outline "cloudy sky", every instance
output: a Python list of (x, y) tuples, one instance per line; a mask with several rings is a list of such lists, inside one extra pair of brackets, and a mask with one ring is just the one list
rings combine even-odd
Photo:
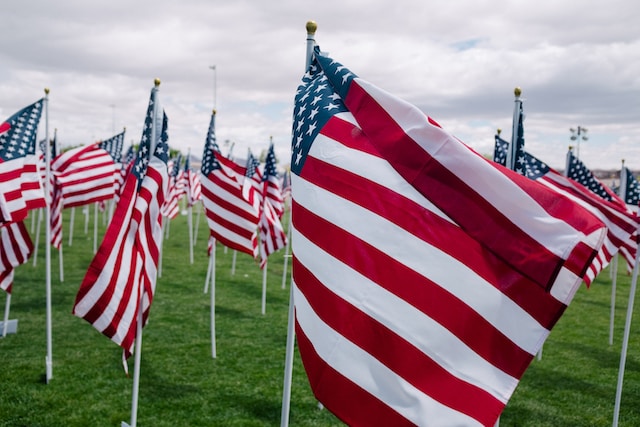
[(64, 147), (108, 138), (126, 127), (126, 143), (138, 142), (153, 78), (161, 78), (160, 95), (170, 121), (170, 146), (201, 157), (212, 108), (216, 107), (216, 134), (224, 153), (234, 143), (234, 154), (245, 158), (248, 148), (257, 153), (267, 148), (272, 136), (281, 164), (288, 164), (293, 96), (304, 71), (307, 20), (317, 21), (316, 42), (335, 59), (366, 80), (418, 106), (464, 142), (483, 154), (492, 153), (495, 130), (501, 127), (505, 139), (510, 139), (515, 87), (523, 88), (526, 149), (556, 168), (563, 168), (572, 127), (586, 127), (588, 139), (580, 144), (580, 157), (590, 168), (619, 169), (621, 158), (633, 169), (640, 169), (640, 4), (635, 0), (542, 0), (532, 1), (472, 0), (354, 0), (286, 0), (270, 1), (248, 0), (148, 0), (95, 2), (82, 0), (5, 0), (0, 31), (0, 121), (43, 96), (45, 87), (50, 88), (49, 124)]

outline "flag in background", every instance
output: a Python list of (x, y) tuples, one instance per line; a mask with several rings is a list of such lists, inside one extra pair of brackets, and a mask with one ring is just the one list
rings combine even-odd
[[(590, 285), (594, 278), (608, 265), (615, 254), (621, 251), (627, 262), (634, 263), (637, 244), (637, 237), (638, 217), (631, 212), (618, 202), (604, 199), (580, 183), (559, 173), (540, 160), (525, 151), (524, 156), (524, 164), (525, 176), (542, 184), (556, 192), (570, 198), (598, 217), (607, 227), (607, 234), (599, 251), (583, 278), (586, 284)], [(497, 140), (495, 151), (506, 149), (506, 145)], [(583, 173), (583, 177), (587, 175)]]
[(136, 155), (133, 145), (130, 145), (125, 154), (123, 154), (121, 161), (119, 172), (115, 177), (116, 184), (115, 182), (114, 202), (117, 203), (120, 198), (120, 193), (127, 175), (134, 162)]
[(293, 282), (297, 336), (301, 357), (316, 398), (349, 425), (420, 425), (434, 419), (444, 425), (494, 425), (525, 370), (579, 286), (582, 276), (602, 241), (604, 225), (578, 205), (513, 172), (493, 165), (443, 130), (424, 113), (356, 77), (345, 67), (318, 52), (296, 95), (292, 140)]
[(216, 141), (215, 130), (215, 110), (212, 114), (205, 144), (201, 170), (202, 198), (211, 235), (220, 243), (232, 249), (249, 254), (255, 258), (258, 257), (257, 231), (259, 218), (258, 213), (251, 204), (244, 199), (242, 193), (242, 184), (246, 172), (246, 168), (222, 156)]
[[(76, 296), (73, 313), (91, 324), (100, 332), (122, 347), (127, 358), (132, 352), (135, 339), (140, 303), (143, 310), (143, 325), (146, 324), (156, 285), (159, 248), (162, 236), (161, 216), (160, 211), (168, 187), (167, 155), (168, 149), (167, 116), (163, 114), (162, 122), (153, 112), (161, 112), (160, 105), (156, 106), (157, 91), (152, 89), (143, 132), (135, 163), (125, 181), (119, 202), (101, 245), (90, 265)], [(162, 126), (158, 132), (158, 123)]]
[(187, 203), (190, 208), (201, 198), (201, 186), (199, 177), (197, 173), (191, 169), (190, 164), (190, 152), (186, 158), (183, 172), (185, 188), (185, 192), (187, 196)]
[(605, 200), (624, 207), (624, 202), (608, 187), (598, 180), (590, 169), (578, 158), (574, 155), (572, 150), (570, 147), (567, 153), (567, 169), (566, 176), (572, 179), (587, 188), (595, 194)]
[(263, 198), (262, 173), (259, 168), (260, 164), (259, 160), (255, 158), (249, 149), (245, 169), (245, 174), (242, 183), (242, 194), (245, 200), (251, 205), (259, 216), (262, 206)]
[(276, 170), (276, 161), (273, 142), (271, 143), (267, 153), (262, 180), (264, 184), (263, 192), (264, 196), (269, 202), (273, 208), (278, 218), (281, 218), (284, 212), (284, 203), (282, 191)]
[(0, 227), (0, 288), (11, 294), (12, 288), (14, 271), (15, 267), (25, 263), (33, 252), (33, 245), (29, 234), (23, 221), (1, 224)]
[(40, 99), (34, 103), (20, 110), (0, 125), (0, 223), (7, 222), (17, 222), (25, 218), (29, 210), (45, 207), (46, 203), (38, 167), (38, 158), (36, 154), (36, 138), (38, 126), (42, 112), (44, 99)]
[(162, 215), (171, 219), (173, 219), (179, 214), (179, 200), (184, 192), (183, 180), (181, 179), (182, 175), (180, 171), (182, 155), (179, 153), (176, 158), (169, 160), (168, 167), (169, 171), (169, 185), (168, 194), (162, 207)]
[(620, 196), (628, 207), (635, 212), (638, 212), (638, 206), (640, 198), (640, 185), (630, 170), (624, 165), (621, 170), (620, 179), (621, 184), (620, 187)]

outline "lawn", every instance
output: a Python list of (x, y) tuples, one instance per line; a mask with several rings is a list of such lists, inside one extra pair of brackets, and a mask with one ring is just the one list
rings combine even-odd
[[(138, 418), (138, 426), (276, 426), (280, 424), (290, 282), (282, 289), (283, 251), (269, 257), (266, 314), (261, 314), (262, 272), (250, 257), (238, 253), (232, 275), (233, 252), (216, 247), (216, 359), (211, 356), (210, 321), (210, 295), (203, 292), (208, 260), (206, 252), (206, 223), (202, 215), (192, 265), (189, 261), (187, 221), (183, 214), (171, 222), (168, 239), (164, 241), (162, 269), (147, 326), (143, 332)], [(68, 246), (69, 213), (65, 210), (64, 263), (64, 282), (59, 281), (57, 251), (52, 251), (52, 301), (53, 377), (47, 385), (44, 379), (46, 347), (45, 257), (42, 232), (36, 267), (31, 260), (16, 270), (10, 317), (19, 321), (18, 332), (0, 340), (0, 426), (117, 426), (130, 419), (132, 379), (124, 374), (121, 349), (86, 322), (71, 314), (76, 293), (93, 255), (93, 219), (86, 235), (80, 209), (76, 210), (73, 244)], [(541, 360), (534, 360), (501, 417), (500, 426), (611, 426), (630, 277), (622, 270), (618, 277), (613, 346), (608, 344), (611, 285), (610, 273), (606, 269), (589, 289), (581, 288), (545, 344)], [(331, 413), (318, 407), (296, 352), (293, 371), (290, 418), (290, 426), (327, 426), (342, 425)], [(626, 367), (620, 422), (621, 426), (640, 426), (640, 337), (636, 307)], [(102, 220), (98, 222), (101, 237), (105, 228)], [(128, 364), (133, 370), (133, 357)]]

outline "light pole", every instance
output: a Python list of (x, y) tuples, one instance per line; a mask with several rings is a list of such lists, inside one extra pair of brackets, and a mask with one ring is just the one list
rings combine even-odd
[(580, 152), (580, 140), (588, 141), (588, 137), (586, 136), (587, 130), (586, 128), (579, 126), (578, 125), (577, 130), (573, 128), (570, 128), (571, 135), (570, 139), (573, 141), (577, 141), (577, 151), (576, 156), (579, 160)]
[(213, 69), (213, 108), (216, 109), (216, 65), (210, 65), (209, 67), (212, 71)]

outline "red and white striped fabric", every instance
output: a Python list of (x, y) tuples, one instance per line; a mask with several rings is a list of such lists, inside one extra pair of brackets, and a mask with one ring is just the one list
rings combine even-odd
[(115, 181), (116, 165), (113, 159), (106, 150), (99, 148), (98, 143), (69, 150), (59, 155), (53, 160), (51, 168), (55, 184), (61, 188), (61, 194), (64, 208), (79, 206), (110, 199), (113, 197)]
[(264, 194), (262, 181), (263, 177), (259, 162), (249, 151), (245, 169), (245, 174), (242, 180), (242, 195), (247, 202), (252, 205), (259, 217), (262, 206)]
[(168, 192), (164, 204), (161, 209), (162, 215), (170, 219), (174, 219), (179, 213), (179, 200), (185, 193), (185, 182), (182, 173), (179, 169), (180, 157), (168, 161), (168, 170), (173, 172), (170, 172)]
[(252, 205), (243, 198), (242, 189), (243, 180), (246, 172), (246, 168), (221, 155), (214, 144), (205, 144), (201, 177), (202, 187), (202, 198), (210, 231), (214, 238), (223, 245), (235, 250), (249, 254), (254, 258), (258, 258), (258, 240), (257, 233), (259, 218), (258, 213)]
[(187, 188), (188, 206), (193, 206), (197, 201), (201, 200), (202, 190), (201, 181), (199, 176), (199, 172), (189, 169), (186, 171), (187, 177)]
[(16, 267), (25, 263), (28, 259), (33, 251), (33, 244), (23, 221), (18, 222), (8, 223), (0, 226), (0, 288), (11, 294), (15, 266)]
[(271, 143), (267, 153), (264, 170), (263, 179), (263, 192), (264, 196), (269, 202), (277, 214), (278, 218), (281, 218), (284, 213), (284, 199), (282, 193), (282, 191), (276, 170), (276, 161), (273, 142)]
[(166, 116), (164, 116), (162, 135), (152, 156), (149, 151), (153, 118), (154, 91), (152, 93), (137, 161), (126, 178), (120, 200), (101, 245), (90, 265), (76, 296), (73, 313), (89, 322), (99, 331), (122, 347), (127, 357), (133, 352), (139, 308), (142, 303), (143, 325), (146, 324), (155, 289), (162, 229), (160, 209), (166, 193), (168, 184), (167, 159)]
[(269, 255), (285, 247), (287, 242), (286, 234), (276, 211), (269, 201), (266, 197), (263, 202), (263, 207), (261, 211), (259, 222), (260, 252), (260, 268), (262, 269), (266, 266)]
[(444, 130), (418, 109), (357, 78), (338, 62), (317, 54), (296, 96), (292, 153), (293, 286), (298, 346), (312, 388), (318, 400), (348, 425), (437, 425), (493, 426), (527, 368), (581, 283), (583, 275), (601, 245), (605, 230), (603, 223), (580, 206), (529, 179), (487, 161)]

